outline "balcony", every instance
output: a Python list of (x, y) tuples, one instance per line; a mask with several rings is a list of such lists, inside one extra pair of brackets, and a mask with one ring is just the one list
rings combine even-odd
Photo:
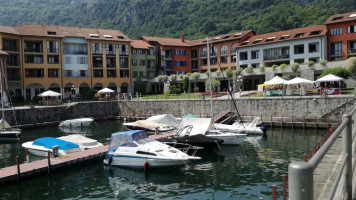
[(335, 51), (331, 51), (330, 56), (342, 56), (342, 50), (333, 50)]
[(63, 53), (65, 54), (76, 55), (87, 55), (87, 52), (85, 51), (76, 50), (64, 49)]
[(26, 48), (23, 50), (27, 53), (42, 53), (43, 51), (42, 52), (42, 47), (38, 47), (34, 48)]
[(161, 56), (162, 60), (172, 59), (172, 55), (163, 55)]
[(17, 61), (11, 61), (7, 60), (7, 62), (6, 60), (7, 66), (19, 66)]
[(48, 48), (47, 51), (49, 54), (58, 54), (59, 52), (58, 53), (58, 48)]
[(270, 56), (265, 56), (264, 59), (264, 61), (268, 61), (283, 60), (289, 60), (290, 56), (289, 54), (284, 54), (280, 55)]
[(3, 50), (6, 51), (17, 52), (17, 46), (11, 46), (13, 45), (7, 46), (4, 45)]
[(93, 55), (102, 55), (102, 50), (99, 50), (93, 49), (92, 52)]
[(348, 54), (351, 55), (356, 55), (356, 48), (348, 48)]
[(120, 49), (119, 54), (121, 56), (128, 56), (129, 54), (129, 52), (127, 51), (121, 51)]

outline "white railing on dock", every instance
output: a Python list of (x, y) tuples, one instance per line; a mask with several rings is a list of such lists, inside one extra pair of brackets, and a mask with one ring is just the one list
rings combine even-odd
[[(352, 159), (355, 155), (356, 148), (356, 144), (354, 141), (356, 133), (356, 103), (354, 109), (349, 113), (343, 115), (342, 122), (341, 124), (308, 162), (302, 162), (298, 161), (290, 163), (288, 167), (288, 176), (289, 200), (312, 200), (314, 197), (314, 192), (313, 173), (336, 140), (342, 134), (342, 161), (332, 185), (327, 196), (327, 199), (333, 199), (338, 186), (343, 186), (342, 192), (345, 199), (352, 199), (352, 180), (355, 163), (352, 165)], [(354, 125), (354, 132), (352, 132), (352, 122)], [(352, 146), (353, 145), (354, 149), (352, 152)], [(354, 123), (352, 120), (353, 116)]]

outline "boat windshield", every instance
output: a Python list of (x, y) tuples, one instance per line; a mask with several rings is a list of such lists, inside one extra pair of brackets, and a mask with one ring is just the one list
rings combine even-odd
[(143, 145), (154, 141), (156, 141), (150, 138), (145, 138), (143, 139), (141, 139), (134, 142), (138, 143), (136, 144)]

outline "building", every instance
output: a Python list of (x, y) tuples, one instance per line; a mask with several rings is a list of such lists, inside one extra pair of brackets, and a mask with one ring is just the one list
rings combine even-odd
[(324, 23), (327, 27), (329, 33), (327, 39), (328, 37), (328, 44), (327, 48), (328, 54), (328, 60), (333, 61), (345, 60), (346, 59), (353, 56), (356, 56), (356, 12), (350, 12), (346, 13), (340, 14), (330, 16)]
[(0, 48), (9, 53), (8, 60), (8, 66), (9, 88), (15, 95), (22, 95), (28, 101), (40, 93), (48, 89), (60, 92), (64, 97), (71, 98), (80, 93), (86, 89), (98, 90), (104, 87), (111, 88), (118, 92), (126, 93), (131, 92), (131, 85), (130, 46), (131, 40), (119, 31), (115, 30), (74, 27), (42, 25), (23, 25), (11, 27), (0, 26)]

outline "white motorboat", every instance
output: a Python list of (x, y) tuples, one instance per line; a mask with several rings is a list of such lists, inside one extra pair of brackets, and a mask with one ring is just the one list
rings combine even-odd
[(245, 123), (235, 122), (231, 125), (226, 124), (214, 123), (214, 128), (221, 131), (225, 131), (237, 133), (245, 133), (249, 135), (253, 134), (262, 135), (263, 133), (263, 131), (257, 125), (260, 119), (261, 118), (257, 117), (250, 123)]
[(210, 130), (206, 132), (205, 135), (209, 137), (223, 140), (222, 146), (223, 145), (238, 145), (242, 143), (246, 139), (247, 135), (247, 134), (238, 133), (228, 132), (223, 132), (219, 130)]
[(79, 118), (75, 119), (72, 119), (63, 121), (58, 125), (61, 126), (74, 127), (91, 126), (91, 125), (94, 120), (91, 118)]
[(105, 164), (124, 167), (139, 168), (151, 167), (153, 168), (162, 167), (166, 167), (184, 165), (188, 161), (192, 159), (200, 159), (200, 157), (190, 156), (175, 148), (152, 139), (148, 138), (146, 133), (141, 130), (133, 130), (131, 131), (119, 132), (112, 134), (108, 151), (107, 155), (103, 161)]
[[(42, 137), (44, 138), (39, 138), (33, 141), (26, 142), (22, 144), (22, 147), (26, 148), (30, 151), (29, 152), (37, 156), (46, 157), (47, 157), (47, 153), (50, 152), (51, 156), (51, 157), (68, 155), (72, 153), (81, 151), (81, 149), (78, 144), (77, 144), (63, 140), (57, 138), (49, 137)], [(58, 148), (56, 151), (56, 147)]]
[(64, 136), (57, 138), (59, 139), (74, 143), (78, 145), (80, 145), (79, 146), (81, 150), (85, 150), (100, 147), (104, 145), (96, 140), (86, 137), (82, 135), (77, 134), (73, 134), (71, 135)]

